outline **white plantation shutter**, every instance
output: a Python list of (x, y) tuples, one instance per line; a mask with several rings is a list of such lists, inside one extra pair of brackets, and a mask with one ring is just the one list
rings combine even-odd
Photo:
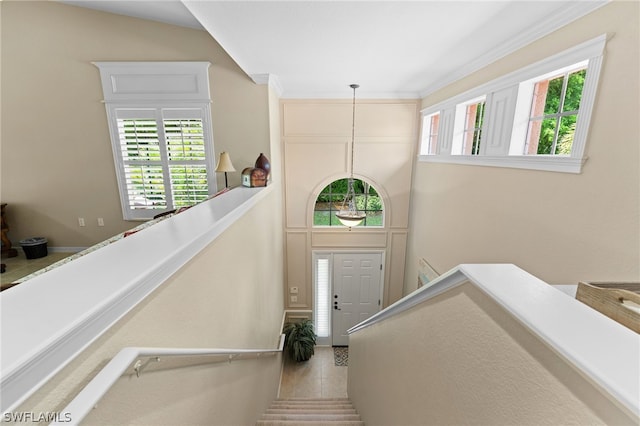
[(315, 265), (315, 297), (314, 324), (315, 332), (318, 338), (328, 338), (330, 335), (330, 314), (331, 298), (330, 294), (331, 290), (330, 273), (330, 255), (326, 254), (314, 254)]
[(163, 124), (164, 128), (171, 189), (174, 207), (180, 207), (192, 205), (205, 199), (209, 196), (209, 191), (204, 131), (202, 118), (198, 117), (200, 111), (188, 110), (164, 110), (163, 115)]
[(117, 157), (120, 161), (119, 179), (125, 219), (148, 219), (163, 211), (192, 205), (204, 200), (215, 191), (213, 176), (213, 152), (211, 144), (207, 142), (207, 127), (205, 108), (122, 108), (114, 107), (112, 113), (116, 118), (118, 141)]
[(129, 207), (132, 209), (144, 210), (149, 209), (163, 210), (167, 208), (167, 202), (165, 194), (164, 177), (163, 169), (161, 166), (145, 165), (124, 165), (124, 171), (126, 178), (126, 185)]
[(157, 122), (154, 110), (142, 110), (136, 111), (124, 110), (118, 112), (121, 117), (117, 119), (118, 133), (125, 185), (127, 203), (130, 209), (146, 210), (150, 209), (163, 210), (167, 208), (167, 203), (165, 195), (165, 189)]

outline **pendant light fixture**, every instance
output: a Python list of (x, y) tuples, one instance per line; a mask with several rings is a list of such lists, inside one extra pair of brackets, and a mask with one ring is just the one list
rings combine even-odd
[(352, 119), (351, 155), (350, 177), (348, 179), (348, 188), (340, 210), (336, 215), (342, 224), (350, 228), (358, 225), (364, 220), (366, 216), (365, 212), (359, 211), (357, 210), (355, 197), (353, 172), (354, 166), (354, 150), (355, 128), (355, 92), (359, 85), (357, 84), (351, 84), (350, 86), (353, 90)]

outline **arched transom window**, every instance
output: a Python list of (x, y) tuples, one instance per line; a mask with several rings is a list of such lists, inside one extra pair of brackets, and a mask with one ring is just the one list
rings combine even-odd
[[(335, 181), (325, 187), (318, 196), (315, 203), (313, 217), (313, 226), (324, 226), (343, 227), (336, 215), (340, 210), (348, 188), (348, 178), (343, 178)], [(383, 214), (384, 210), (382, 199), (374, 187), (365, 181), (358, 179), (354, 179), (354, 189), (356, 196), (356, 205), (357, 209), (366, 213), (366, 219), (358, 226), (373, 227), (382, 227), (384, 224), (384, 218)]]

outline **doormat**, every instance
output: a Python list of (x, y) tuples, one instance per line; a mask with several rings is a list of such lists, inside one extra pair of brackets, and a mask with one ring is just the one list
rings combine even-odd
[(334, 360), (335, 366), (348, 366), (348, 347), (333, 347), (334, 353)]

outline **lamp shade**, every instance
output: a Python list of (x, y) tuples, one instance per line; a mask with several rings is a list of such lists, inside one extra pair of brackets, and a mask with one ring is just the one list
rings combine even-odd
[(217, 166), (215, 170), (217, 172), (232, 172), (236, 170), (231, 162), (229, 154), (226, 152), (222, 152), (219, 157), (218, 165)]

